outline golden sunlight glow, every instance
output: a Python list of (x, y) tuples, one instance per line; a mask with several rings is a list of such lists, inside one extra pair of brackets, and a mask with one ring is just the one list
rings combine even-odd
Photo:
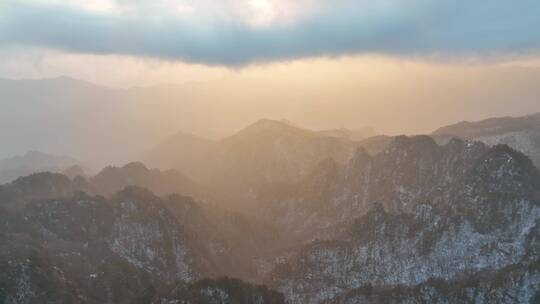
[[(166, 116), (162, 119), (163, 135), (179, 129), (213, 137), (222, 136), (242, 127), (248, 122), (264, 117), (280, 119), (285, 118), (311, 128), (324, 128), (373, 126), (378, 132), (390, 134), (430, 132), (439, 126), (461, 120), (473, 120), (492, 116), (525, 114), (538, 109), (537, 97), (540, 89), (531, 83), (536, 79), (540, 79), (539, 58), (527, 58), (501, 63), (470, 63), (411, 60), (373, 55), (342, 57), (315, 58), (248, 66), (240, 69), (232, 69), (114, 55), (107, 56), (67, 54), (51, 51), (30, 61), (27, 57), (0, 62), (0, 70), (14, 75), (16, 71), (19, 78), (38, 78), (68, 75), (102, 85), (117, 87), (150, 86), (181, 84), (165, 95), (152, 98), (160, 101), (161, 113)], [(206, 105), (211, 109), (192, 116), (192, 120), (179, 121), (176, 114), (188, 111), (185, 101)], [(204, 121), (204, 126), (193, 126), (199, 121)], [(508, 108), (508, 100), (516, 101)]]

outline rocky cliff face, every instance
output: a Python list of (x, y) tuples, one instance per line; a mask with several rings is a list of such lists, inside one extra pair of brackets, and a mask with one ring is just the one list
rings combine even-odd
[(321, 237), (347, 226), (355, 218), (365, 213), (375, 201), (382, 204), (386, 210), (410, 212), (417, 204), (428, 202), (435, 205), (450, 201), (456, 193), (456, 188), (464, 189), (461, 184), (468, 170), (474, 166), (489, 151), (489, 147), (481, 143), (453, 140), (445, 146), (439, 146), (429, 136), (405, 137), (396, 137), (382, 153), (372, 156), (360, 148), (348, 164), (344, 166), (330, 160), (323, 161), (304, 181), (291, 185), (275, 185), (259, 192), (259, 200), (269, 218), (274, 219), (288, 231), (304, 236)]
[(491, 145), (504, 144), (509, 146), (516, 150), (528, 155), (532, 159), (536, 166), (540, 168), (540, 127), (533, 128), (519, 131), (490, 135), (484, 135), (476, 137), (474, 139), (485, 143)]
[[(0, 215), (0, 248), (0, 303), (132, 303), (145, 296), (144, 290), (156, 290), (152, 297), (168, 299), (169, 286), (195, 283), (199, 279), (221, 275), (231, 275), (254, 281), (257, 277), (256, 256), (264, 256), (272, 234), (270, 228), (254, 223), (241, 216), (196, 202), (190, 197), (175, 195), (159, 198), (147, 190), (136, 187), (128, 187), (108, 198), (88, 195), (67, 187), (75, 195), (65, 191), (54, 193), (46, 192), (46, 197), (58, 194), (58, 198), (33, 199), (35, 188), (18, 188), (16, 183), (5, 187), (9, 193), (0, 203), (3, 212)], [(267, 293), (274, 295), (270, 291), (239, 282), (225, 285), (234, 289), (237, 284), (242, 292), (234, 291), (231, 299), (250, 295), (266, 304)], [(59, 176), (53, 174), (32, 181), (32, 185), (39, 184), (38, 190), (54, 184)], [(200, 284), (189, 287), (190, 293), (203, 288)], [(6, 206), (18, 206), (4, 210)]]
[(11, 210), (22, 208), (30, 201), (38, 199), (42, 199), (64, 197), (73, 195), (80, 188), (78, 183), (71, 180), (67, 177), (58, 173), (43, 172), (41, 173), (37, 173), (27, 176), (21, 177), (10, 183), (0, 186), (0, 208)]
[(262, 262), (270, 259), (275, 255), (275, 245), (280, 241), (274, 227), (263, 222), (254, 220), (242, 214), (221, 209), (217, 206), (209, 205), (194, 201), (192, 198), (178, 195), (173, 195), (163, 199), (166, 206), (184, 227), (200, 240), (201, 252), (206, 252), (214, 263), (212, 267), (218, 274), (241, 279), (252, 282), (260, 282), (265, 273), (269, 272), (271, 265)]
[[(482, 233), (474, 228), (474, 224), (459, 216), (446, 217), (433, 212), (431, 206), (419, 205), (413, 214), (390, 215), (381, 210), (374, 210), (358, 220), (354, 227), (352, 240), (317, 241), (305, 248), (284, 275), (285, 279), (278, 278), (276, 283), (293, 303), (319, 303), (339, 297), (344, 293), (368, 285), (378, 287), (413, 286), (426, 283), (430, 280), (450, 281), (487, 271), (497, 273), (522, 262), (528, 255), (527, 240), (540, 214), (537, 206), (514, 206), (522, 219), (520, 224), (507, 229), (501, 228), (489, 233)], [(538, 279), (538, 273), (534, 272), (525, 274), (532, 277), (533, 281)]]
[[(347, 292), (369, 286), (403, 292), (401, 302), (413, 301), (418, 294), (408, 297), (407, 292), (432, 288), (427, 282), (434, 280), (449, 281), (472, 277), (483, 272), (498, 273), (523, 264), (531, 256), (535, 255), (531, 248), (530, 241), (538, 238), (537, 224), (540, 218), (540, 174), (525, 156), (505, 146), (489, 147), (483, 144), (454, 140), (444, 146), (438, 146), (430, 137), (399, 137), (382, 153), (372, 158), (362, 150), (345, 168), (327, 165), (307, 183), (310, 189), (323, 189), (318, 191), (294, 190), (288, 200), (274, 202), (281, 208), (281, 202), (286, 202), (290, 218), (279, 217), (275, 220), (293, 231), (325, 239), (312, 242), (301, 250), (299, 254), (277, 268), (273, 284), (286, 294), (291, 303), (319, 303), (347, 298)], [(534, 267), (524, 267), (516, 276), (525, 280), (508, 287), (520, 296), (532, 298), (538, 289), (532, 288), (538, 277)], [(452, 299), (456, 294), (435, 289), (431, 291), (437, 300)], [(486, 282), (483, 286), (465, 285), (486, 294), (494, 283)], [(366, 293), (360, 290), (359, 295), (348, 299), (358, 299)], [(298, 226), (298, 222), (311, 224)], [(504, 298), (497, 298), (502, 304)]]
[(40, 299), (61, 303), (69, 299), (83, 303), (127, 303), (138, 293), (138, 289), (151, 285), (159, 286), (181, 281), (191, 282), (203, 276), (212, 275), (211, 262), (207, 260), (197, 243), (164, 205), (159, 198), (140, 188), (127, 188), (109, 200), (80, 194), (71, 198), (36, 201), (29, 203), (21, 210), (9, 218), (8, 229), (1, 235), (3, 248), (0, 264), (3, 270), (0, 276), (2, 298), (8, 303), (35, 303)]
[(400, 286), (388, 288), (379, 288), (367, 286), (353, 290), (331, 302), (332, 303), (354, 304), (373, 303), (498, 303), (538, 303), (540, 299), (540, 291), (538, 287), (540, 283), (539, 266), (538, 263), (511, 266), (495, 272), (489, 271), (479, 273), (471, 276), (466, 279), (446, 281), (440, 280), (430, 280), (425, 283), (411, 287), (405, 286)]
[(151, 303), (160, 304), (173, 304), (177, 303), (196, 304), (202, 303), (215, 304), (250, 304), (254, 303), (271, 304), (282, 304), (286, 303), (283, 295), (277, 292), (273, 291), (262, 285), (250, 285), (236, 279), (225, 278), (213, 279), (205, 279), (192, 284), (181, 284), (176, 286), (164, 295), (155, 297), (151, 301)]

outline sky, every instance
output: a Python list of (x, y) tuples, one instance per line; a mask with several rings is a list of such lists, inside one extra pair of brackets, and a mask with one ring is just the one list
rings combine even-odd
[(48, 0), (3, 0), (1, 5), (2, 15), (2, 29), (0, 36), (5, 46), (16, 46), (62, 50), (66, 52), (104, 55), (117, 54), (218, 66), (239, 67), (250, 64), (324, 56), (336, 56), (363, 53), (378, 53), (396, 56), (460, 56), (476, 54), (491, 56), (508, 56), (532, 53), (540, 47), (540, 2), (532, 0), (501, 1), (481, 0), (477, 1), (389, 0), (374, 1), (358, 0), (341, 0), (327, 1), (305, 0), (294, 1), (274, 0), (177, 1), (171, 0), (101, 0), (93, 1), (71, 0), (60, 1)]
[(254, 66), (264, 68), (275, 63), (296, 61), (314, 58), (331, 58), (361, 55), (380, 55), (402, 60), (423, 60), (445, 62), (479, 61), (483, 62), (504, 61), (536, 57), (540, 48), (540, 2), (532, 0), (500, 1), (484, 0), (475, 1), (393, 0), (368, 1), (364, 0), (298, 0), (294, 1), (278, 0), (42, 0), (1, 0), (0, 5), (0, 76), (8, 78), (43, 77), (63, 73), (76, 77), (93, 79), (92, 68), (124, 69), (134, 76), (112, 76), (100, 81), (125, 86), (167, 81), (152, 80), (160, 75), (171, 75), (172, 82), (206, 79), (225, 76), (229, 73)]
[[(171, 133), (174, 128), (207, 134), (224, 134), (262, 117), (287, 118), (312, 128), (355, 127), (371, 126), (381, 133), (396, 134), (429, 133), (439, 126), (463, 120), (476, 120), (494, 116), (521, 115), (540, 111), (540, 2), (535, 0), (479, 0), (475, 1), (401, 0), (295, 0), (27, 0), (0, 0), (0, 79), (37, 79), (67, 76), (110, 87), (126, 88), (186, 84), (197, 86), (206, 93), (197, 95), (197, 100), (214, 104), (216, 118), (225, 121), (201, 132), (195, 125), (172, 125), (164, 133)], [(182, 103), (173, 109), (182, 111)]]

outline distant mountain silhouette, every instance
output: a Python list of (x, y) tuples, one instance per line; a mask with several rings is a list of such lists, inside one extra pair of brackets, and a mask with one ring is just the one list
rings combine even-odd
[[(128, 88), (111, 88), (67, 77), (59, 77), (51, 79), (19, 80), (0, 79), (0, 107), (10, 111), (0, 111), (0, 136), (3, 140), (0, 157), (5, 157), (33, 149), (38, 149), (72, 156), (85, 161), (93, 168), (99, 168), (109, 164), (119, 164), (140, 159), (152, 166), (161, 165), (141, 156), (159, 145), (165, 134), (175, 134), (179, 130), (209, 136), (214, 139), (228, 136), (241, 127), (247, 121), (254, 120), (267, 114), (265, 108), (257, 109), (245, 100), (228, 99), (227, 104), (236, 111), (224, 111), (220, 102), (215, 102), (225, 90), (222, 81), (216, 81)], [(275, 115), (290, 115), (289, 104), (285, 101), (293, 96), (283, 96), (280, 91), (272, 90), (268, 94), (278, 96), (285, 99), (274, 103), (278, 109)], [(332, 130), (332, 136), (345, 137), (356, 140), (370, 130)], [(171, 169), (169, 165), (161, 169)], [(298, 111), (295, 116), (304, 114)], [(186, 174), (192, 174), (185, 169)]]
[(517, 150), (526, 154), (533, 160), (537, 167), (540, 167), (540, 113), (519, 117), (510, 117), (492, 118), (476, 122), (462, 122), (452, 125), (440, 128), (432, 133), (435, 137), (442, 141), (450, 137), (458, 137), (466, 139), (478, 140), (486, 143), (490, 145), (502, 144), (506, 144)]
[(92, 193), (108, 196), (119, 191), (128, 186), (134, 186), (143, 187), (150, 190), (158, 195), (168, 195), (176, 193), (192, 196), (200, 200), (213, 201), (217, 199), (214, 193), (208, 188), (203, 187), (181, 173), (174, 170), (169, 170), (161, 171), (157, 169), (148, 169), (143, 163), (137, 162), (133, 162), (120, 167), (109, 166), (105, 168), (96, 175), (88, 179), (88, 186)]
[(232, 135), (219, 141), (211, 141), (180, 133), (170, 138), (150, 152), (147, 157), (148, 162), (162, 168), (172, 167), (186, 173), (201, 183), (209, 185), (224, 194), (239, 202), (248, 202), (253, 199), (258, 188), (267, 183), (296, 181), (303, 177), (316, 165), (324, 159), (330, 158), (342, 163), (349, 161), (358, 143), (350, 138), (362, 137), (353, 131), (341, 130), (318, 131), (308, 130), (288, 121), (261, 119)]
[[(37, 198), (69, 197), (80, 191), (95, 195), (110, 196), (129, 186), (135, 186), (145, 188), (159, 195), (168, 195), (176, 193), (192, 196), (200, 200), (215, 204), (220, 200), (211, 189), (203, 187), (177, 171), (173, 170), (161, 171), (157, 169), (149, 169), (143, 164), (139, 162), (133, 162), (121, 167), (108, 166), (94, 176), (77, 175), (72, 178), (60, 173), (46, 172), (40, 172), (21, 177), (9, 183), (0, 186), (0, 193), (7, 197), (14, 198), (13, 202), (17, 203), (21, 201), (25, 203)], [(66, 171), (78, 173), (78, 168), (70, 167)]]
[(73, 158), (65, 156), (59, 156), (35, 151), (31, 151), (21, 156), (16, 156), (4, 159), (0, 159), (0, 184), (9, 182), (19, 177), (39, 172), (45, 171), (60, 172), (77, 165), (82, 171), (81, 162)]
[(210, 165), (215, 158), (219, 147), (218, 142), (210, 140), (190, 134), (179, 132), (158, 145), (145, 155), (144, 162), (151, 166), (163, 169), (178, 169), (190, 176), (199, 180), (210, 174), (209, 170), (202, 167)]

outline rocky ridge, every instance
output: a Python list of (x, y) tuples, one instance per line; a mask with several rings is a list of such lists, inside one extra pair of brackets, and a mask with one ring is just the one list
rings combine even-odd
[[(379, 289), (413, 288), (434, 280), (447, 282), (472, 277), (482, 272), (500, 273), (522, 264), (531, 256), (537, 258), (530, 248), (528, 240), (538, 238), (538, 224), (540, 217), (540, 174), (527, 157), (505, 146), (490, 147), (480, 143), (453, 140), (440, 147), (429, 137), (397, 137), (384, 152), (372, 157), (360, 150), (347, 166), (341, 167), (329, 162), (306, 183), (311, 192), (296, 186), (286, 199), (273, 201), (279, 208), (282, 201), (288, 207), (286, 214), (295, 214), (296, 218), (277, 216), (276, 220), (290, 231), (311, 236), (311, 240), (299, 253), (277, 268), (271, 284), (284, 293), (291, 303), (320, 303), (342, 299), (347, 292), (369, 286)], [(522, 269), (529, 283), (520, 285), (520, 291), (532, 297), (536, 291), (534, 283), (538, 275), (532, 267)], [(271, 201), (265, 201), (268, 209), (276, 208)], [(404, 292), (403, 301), (411, 301)]]

